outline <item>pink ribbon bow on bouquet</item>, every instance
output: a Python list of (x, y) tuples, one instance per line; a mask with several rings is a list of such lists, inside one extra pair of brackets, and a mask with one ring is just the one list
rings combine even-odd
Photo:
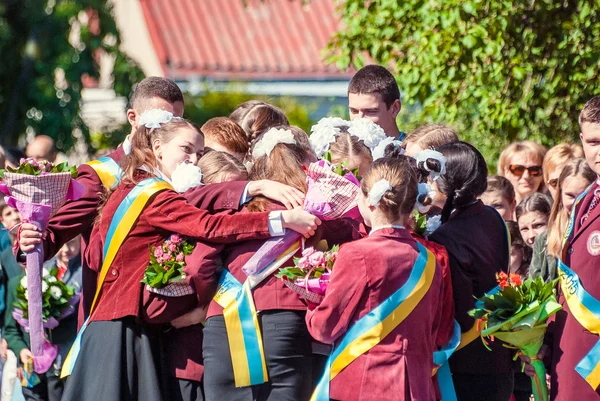
[[(303, 206), (304, 210), (324, 220), (333, 220), (344, 217), (357, 219), (361, 216), (358, 207), (358, 194), (361, 186), (355, 176), (351, 172), (341, 176), (333, 171), (333, 166), (324, 159), (311, 164), (306, 171), (308, 188)], [(263, 245), (242, 268), (246, 276), (253, 276), (258, 274), (302, 236), (298, 233), (290, 230), (286, 230), (285, 236), (268, 239)]]
[[(20, 212), (24, 221), (31, 223), (42, 233), (46, 230), (49, 220), (67, 200), (75, 200), (81, 198), (86, 188), (74, 180), (69, 172), (55, 173), (47, 173), (43, 172), (39, 175), (33, 175), (4, 172), (3, 183), (0, 183), (0, 191), (7, 195), (5, 199), (6, 203)], [(42, 315), (42, 266), (44, 259), (42, 244), (37, 244), (33, 251), (26, 253), (27, 263), (26, 271), (28, 278), (28, 311), (32, 354), (36, 357), (43, 357), (45, 347), (45, 340)]]

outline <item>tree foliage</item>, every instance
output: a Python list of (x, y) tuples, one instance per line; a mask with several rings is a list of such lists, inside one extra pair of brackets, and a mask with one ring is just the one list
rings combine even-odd
[(0, 4), (0, 53), (3, 57), (0, 66), (0, 124), (1, 142), (6, 145), (16, 145), (19, 137), (26, 132), (49, 135), (54, 138), (59, 149), (67, 150), (74, 144), (73, 131), (78, 128), (89, 142), (89, 132), (80, 115), (82, 79), (98, 79), (100, 70), (98, 62), (101, 55), (106, 54), (114, 57), (113, 86), (118, 95), (129, 95), (132, 84), (143, 78), (143, 74), (133, 61), (119, 50), (120, 36), (111, 12), (111, 5), (109, 0), (3, 0)]
[(489, 160), (495, 160), (504, 145), (513, 140), (531, 139), (547, 145), (575, 138), (578, 132), (577, 116), (585, 101), (600, 92), (599, 67), (600, 49), (600, 3), (596, 0), (498, 0), (467, 0), (458, 2), (453, 0), (344, 0), (339, 5), (344, 27), (330, 41), (329, 60), (344, 68), (350, 65), (360, 69), (368, 59), (388, 67), (394, 72), (403, 95), (403, 102), (417, 109), (409, 117), (412, 123), (430, 121), (450, 123), (461, 130), (463, 139), (469, 140), (481, 149)]

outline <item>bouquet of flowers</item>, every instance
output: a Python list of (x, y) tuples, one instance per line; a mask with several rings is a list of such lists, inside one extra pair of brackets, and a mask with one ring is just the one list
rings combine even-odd
[(306, 248), (302, 253), (302, 257), (293, 259), (294, 263), (294, 267), (289, 267), (281, 268), (275, 277), (283, 279), (285, 284), (308, 300), (314, 303), (320, 303), (324, 296), (326, 290), (329, 283), (331, 271), (336, 260), (339, 246), (335, 245), (329, 251), (321, 251), (312, 247)]
[[(58, 269), (54, 268), (49, 271), (44, 268), (42, 272), (42, 300), (43, 298), (42, 310), (43, 326), (47, 329), (54, 329), (59, 325), (59, 321), (75, 312), (74, 306), (79, 300), (79, 294), (75, 292), (74, 288), (66, 284), (58, 279)], [(28, 314), (28, 279), (25, 275), (21, 280), (17, 288), (17, 301), (14, 305), (13, 316), (17, 322), (23, 327), (25, 331), (29, 331)]]
[[(66, 284), (58, 279), (58, 268), (55, 267), (49, 270), (43, 269), (42, 274), (42, 298), (43, 302), (42, 306), (43, 328), (50, 330), (56, 328), (61, 320), (74, 313), (76, 305), (80, 298), (80, 294), (76, 292), (74, 288)], [(12, 315), (16, 322), (23, 327), (25, 332), (29, 332), (29, 300), (28, 277), (24, 276), (17, 287), (17, 300), (14, 304)], [(34, 358), (33, 368), (36, 373), (41, 374), (48, 371), (57, 355), (58, 347), (45, 340), (43, 344), (43, 354)]]
[[(339, 169), (326, 160), (321, 160), (311, 164), (306, 171), (308, 188), (303, 207), (307, 211), (323, 220), (333, 220), (344, 217), (356, 218), (360, 216), (357, 202), (360, 185), (355, 175), (343, 168)], [(251, 284), (251, 289), (271, 274), (277, 271), (282, 264), (301, 247), (301, 234), (288, 230), (284, 236), (269, 239), (263, 245), (242, 268)], [(289, 286), (300, 291), (301, 295), (305, 295), (306, 288)]]
[[(49, 162), (29, 158), (20, 160), (20, 165), (15, 169), (0, 170), (0, 190), (7, 195), (5, 199), (8, 205), (19, 210), (24, 221), (35, 225), (42, 233), (46, 228), (49, 220), (63, 204), (67, 200), (74, 200), (80, 198), (86, 189), (74, 180), (77, 175), (76, 167), (69, 167), (66, 162), (55, 166)], [(43, 248), (40, 243), (32, 251), (27, 253), (28, 301), (28, 310), (31, 344), (31, 350), (34, 356), (42, 356), (44, 349), (44, 334), (42, 310), (42, 280)]]
[(194, 246), (185, 241), (177, 234), (173, 234), (158, 247), (150, 246), (150, 262), (144, 273), (144, 278), (140, 281), (145, 284), (148, 291), (167, 296), (175, 297), (193, 294), (193, 290), (186, 281), (183, 270), (186, 265), (185, 258), (193, 252)]
[(548, 318), (561, 309), (561, 305), (556, 301), (556, 280), (546, 283), (541, 278), (522, 280), (520, 275), (501, 273), (497, 275), (498, 287), (494, 290), (486, 294), (477, 301), (475, 309), (469, 311), (469, 315), (479, 320), (478, 328), (484, 342), (487, 347), (484, 337), (497, 338), (518, 350), (518, 354), (522, 354), (530, 358), (536, 373), (532, 380), (534, 397), (536, 401), (548, 401), (548, 395), (546, 380), (546, 373), (543, 362), (536, 359), (538, 353), (543, 343)]

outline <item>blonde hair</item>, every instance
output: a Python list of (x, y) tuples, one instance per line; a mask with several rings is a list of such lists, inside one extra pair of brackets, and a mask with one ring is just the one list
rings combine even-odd
[(259, 135), (272, 127), (280, 125), (289, 125), (289, 122), (283, 110), (275, 106), (260, 100), (251, 100), (242, 103), (230, 114), (229, 118), (241, 126), (245, 133), (249, 141), (253, 140)]
[(459, 140), (457, 132), (452, 128), (441, 124), (426, 124), (418, 128), (409, 135), (408, 135), (404, 141), (406, 143), (414, 143), (424, 149), (429, 149), (431, 148), (436, 149), (443, 145), (458, 142)]
[(152, 148), (152, 142), (157, 139), (164, 143), (170, 142), (176, 135), (178, 130), (185, 128), (191, 129), (202, 135), (201, 131), (197, 125), (189, 121), (182, 118), (174, 117), (169, 122), (160, 124), (160, 128), (147, 128), (144, 126), (140, 126), (131, 137), (131, 150), (130, 154), (126, 155), (122, 162), (124, 180), (132, 183), (137, 184), (136, 171), (145, 165), (150, 168), (158, 168), (158, 164)]
[(544, 182), (548, 183), (550, 173), (560, 166), (575, 158), (583, 158), (584, 156), (582, 146), (575, 144), (561, 143), (548, 150), (544, 157), (542, 166), (543, 170)]
[(248, 172), (245, 166), (235, 157), (225, 152), (211, 151), (207, 153), (199, 160), (198, 165), (202, 172), (204, 184), (210, 184), (220, 182), (221, 177), (225, 174), (239, 174), (246, 180), (248, 176)]
[(368, 197), (369, 192), (374, 184), (383, 178), (389, 182), (392, 189), (385, 192), (378, 206), (389, 218), (397, 219), (402, 215), (406, 215), (412, 212), (416, 202), (418, 194), (418, 184), (422, 179), (422, 173), (417, 167), (413, 159), (402, 155), (394, 158), (384, 158), (376, 160), (370, 167), (362, 178), (361, 183), (361, 190), (364, 196)]
[(225, 117), (216, 117), (209, 120), (200, 128), (206, 139), (210, 139), (218, 143), (226, 149), (233, 153), (245, 156), (249, 149), (249, 144), (245, 132), (237, 123), (230, 119)]
[[(525, 153), (533, 156), (538, 160), (540, 167), (542, 164), (547, 150), (544, 146), (534, 142), (526, 140), (512, 143), (504, 149), (500, 155), (497, 168), (497, 175), (505, 176), (505, 170), (511, 165), (510, 160), (518, 153)], [(539, 186), (543, 188), (543, 184)]]
[(596, 176), (583, 157), (568, 162), (564, 167), (559, 177), (557, 187), (557, 195), (552, 207), (548, 224), (547, 233), (547, 249), (548, 253), (556, 258), (560, 257), (563, 236), (568, 223), (568, 213), (564, 210), (564, 206), (562, 200), (562, 187), (565, 180), (571, 177), (580, 177), (585, 179), (590, 183), (594, 181)]
[[(250, 170), (249, 180), (258, 180), (267, 179), (285, 184), (295, 188), (304, 193), (307, 192), (306, 175), (302, 167), (306, 163), (313, 161), (314, 155), (307, 150), (302, 144), (302, 134), (306, 135), (301, 129), (292, 130), (296, 144), (278, 143), (273, 149), (270, 154), (256, 158)], [(248, 210), (253, 211), (263, 211), (270, 210), (268, 206), (270, 202), (266, 197), (258, 196), (252, 199), (248, 205)], [(265, 133), (256, 138), (255, 143), (259, 141)]]
[(347, 132), (347, 127), (341, 126), (337, 126), (340, 131), (335, 140), (330, 146), (330, 151), (333, 163), (347, 162), (350, 160), (357, 158), (365, 158), (369, 163), (373, 162), (371, 151), (364, 143), (364, 142), (357, 137)]

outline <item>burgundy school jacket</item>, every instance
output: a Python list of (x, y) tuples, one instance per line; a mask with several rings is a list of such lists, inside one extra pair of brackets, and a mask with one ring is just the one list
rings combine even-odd
[[(253, 289), (253, 297), (255, 305), (257, 311), (284, 309), (285, 310), (306, 310), (306, 306), (297, 293), (285, 286), (282, 280), (272, 275)], [(249, 260), (263, 244), (265, 240), (256, 240), (227, 245), (223, 252), (223, 264), (240, 283), (245, 282), (246, 276), (242, 269), (243, 265)], [(351, 241), (361, 237), (350, 219), (339, 219), (332, 221), (323, 221), (314, 238), (307, 240), (306, 247), (310, 246), (322, 239), (327, 240), (329, 247)], [(214, 301), (211, 301), (206, 318), (223, 314), (223, 308)], [(283, 206), (275, 203), (271, 203), (271, 210), (284, 210)], [(239, 214), (256, 214), (245, 209)], [(292, 266), (293, 262), (291, 258), (284, 266)], [(301, 249), (295, 256), (301, 256)]]
[[(113, 320), (128, 316), (141, 317), (140, 310), (143, 272), (149, 262), (149, 247), (161, 244), (172, 232), (210, 242), (223, 243), (270, 237), (268, 225), (268, 213), (238, 214), (233, 215), (223, 213), (214, 215), (190, 205), (182, 196), (171, 190), (165, 190), (152, 197), (118, 252), (107, 274), (96, 309), (90, 320)], [(102, 261), (101, 250), (113, 215), (121, 202), (134, 186), (133, 184), (120, 183), (104, 207), (100, 221), (93, 229), (91, 241), (99, 241), (85, 255), (86, 261), (92, 269), (99, 271)]]
[[(153, 324), (166, 324), (178, 317), (198, 306), (206, 306), (210, 301), (215, 293), (220, 265), (220, 253), (223, 245), (205, 243), (198, 241), (192, 254), (187, 256), (184, 271), (189, 284), (194, 288), (195, 294), (181, 297), (166, 297), (144, 290), (142, 311), (145, 322)], [(172, 328), (163, 334), (163, 346), (166, 366), (170, 375), (182, 379), (198, 381), (202, 380), (204, 370), (202, 350), (203, 328), (202, 324), (197, 324), (188, 327), (176, 329)]]
[[(441, 266), (436, 263), (436, 272), (429, 290), (410, 315), (376, 346), (356, 359), (333, 379), (330, 386), (330, 398), (347, 401), (422, 400), (426, 401), (435, 400), (435, 391), (431, 377), (433, 366), (433, 353), (436, 349), (437, 326), (442, 308), (443, 287)], [(316, 340), (329, 344), (340, 341), (353, 324), (376, 307), (406, 283), (418, 254), (417, 244), (407, 229), (385, 228), (374, 232), (368, 237), (343, 245), (340, 249), (329, 286), (323, 302), (307, 313), (306, 320), (309, 331)]]
[[(553, 329), (554, 335), (552, 351), (551, 400), (560, 401), (570, 401), (574, 400), (583, 401), (600, 400), (600, 391), (595, 391), (574, 369), (579, 362), (600, 339), (598, 335), (591, 333), (580, 324), (571, 313), (559, 285), (559, 302), (563, 305), (563, 310), (559, 311), (556, 316)], [(565, 262), (579, 277), (584, 288), (596, 299), (600, 299), (600, 230), (600, 206), (595, 207), (583, 225), (580, 224), (581, 218), (587, 211), (593, 196), (593, 192), (600, 186), (596, 181), (587, 195), (582, 200), (576, 209), (576, 222), (573, 233), (566, 245)]]
[[(446, 247), (449, 257), (456, 319), (464, 333), (473, 327), (474, 321), (466, 312), (474, 308), (475, 297), (480, 297), (497, 286), (496, 273), (507, 271), (509, 263), (509, 245), (504, 222), (495, 210), (484, 205), (480, 200), (473, 204), (457, 211), (428, 238)], [(451, 372), (478, 375), (498, 374), (512, 372), (512, 351), (504, 347), (500, 341), (490, 342), (493, 352), (488, 351), (480, 340), (477, 339), (452, 355), (450, 359)]]

